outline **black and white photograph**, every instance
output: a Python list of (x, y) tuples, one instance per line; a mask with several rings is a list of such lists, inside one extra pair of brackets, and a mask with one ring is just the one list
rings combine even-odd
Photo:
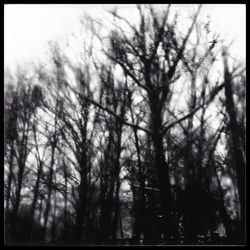
[(4, 4), (4, 129), (4, 172), (3, 177), (4, 245), (9, 246), (240, 246), (246, 245), (246, 64), (246, 4), (116, 4)]

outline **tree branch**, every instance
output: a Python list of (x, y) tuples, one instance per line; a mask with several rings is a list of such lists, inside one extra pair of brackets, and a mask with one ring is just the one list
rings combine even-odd
[(182, 117), (173, 122), (166, 127), (164, 129), (162, 133), (163, 136), (170, 128), (171, 128), (177, 124), (181, 123), (182, 122), (194, 114), (200, 109), (204, 106), (210, 104), (211, 102), (219, 92), (220, 91), (224, 88), (225, 84), (223, 83), (215, 88), (211, 93), (209, 99), (203, 104), (202, 104), (194, 109), (186, 115), (185, 115)]
[(88, 101), (95, 106), (105, 111), (114, 116), (117, 120), (119, 122), (123, 123), (123, 124), (139, 130), (141, 130), (149, 134), (151, 134), (153, 133), (149, 130), (145, 128), (143, 128), (137, 125), (124, 120), (121, 117), (111, 110), (107, 108), (102, 106), (102, 105), (91, 99), (85, 96), (84, 96), (80, 93), (75, 90), (69, 85), (68, 85), (71, 90), (75, 93), (77, 94), (82, 98), (83, 98)]
[(170, 68), (168, 74), (168, 79), (171, 79), (174, 74), (176, 68), (178, 64), (178, 63), (182, 57), (184, 51), (186, 46), (186, 44), (192, 32), (194, 26), (196, 22), (198, 16), (201, 9), (202, 5), (199, 5), (198, 10), (194, 17), (193, 21), (182, 43), (181, 47), (178, 52), (178, 53), (174, 62)]

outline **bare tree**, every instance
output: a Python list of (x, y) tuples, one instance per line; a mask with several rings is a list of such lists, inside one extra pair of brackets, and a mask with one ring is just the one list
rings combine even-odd
[(246, 168), (244, 156), (243, 154), (244, 150), (244, 143), (246, 142), (240, 140), (241, 136), (240, 135), (240, 128), (239, 123), (237, 119), (237, 111), (235, 106), (235, 102), (233, 96), (233, 89), (234, 79), (233, 72), (229, 72), (228, 59), (228, 53), (226, 47), (223, 52), (224, 66), (224, 70), (225, 92), (225, 99), (226, 97), (225, 103), (227, 112), (229, 117), (229, 121), (228, 125), (229, 127), (230, 135), (232, 142), (233, 160), (234, 164), (233, 165), (235, 169), (237, 178), (237, 183), (239, 191), (240, 202), (241, 206), (241, 226), (240, 231), (238, 236), (241, 236), (243, 241), (245, 237), (243, 232), (245, 231), (245, 201), (246, 197), (245, 188)]

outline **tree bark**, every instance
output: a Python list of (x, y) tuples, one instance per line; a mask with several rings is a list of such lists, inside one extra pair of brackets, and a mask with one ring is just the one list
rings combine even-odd
[(34, 217), (36, 206), (38, 199), (40, 183), (41, 176), (43, 167), (43, 164), (40, 159), (39, 162), (39, 168), (38, 170), (36, 182), (34, 190), (34, 195), (31, 207), (30, 218), (30, 236), (32, 239), (32, 235), (33, 223)]
[(13, 143), (11, 143), (10, 154), (9, 166), (9, 170), (7, 186), (6, 203), (6, 211), (8, 214), (9, 210), (9, 205), (11, 193), (11, 187), (13, 175), (13, 166), (14, 154), (14, 150), (13, 146), (14, 147)]
[(243, 154), (243, 146), (240, 141), (239, 125), (237, 119), (236, 109), (233, 97), (233, 91), (232, 87), (233, 83), (232, 75), (229, 71), (227, 59), (228, 55), (226, 49), (223, 54), (224, 60), (224, 76), (225, 86), (226, 108), (227, 112), (229, 116), (229, 128), (231, 132), (232, 146), (234, 161), (234, 165), (236, 172), (238, 189), (239, 191), (239, 196), (241, 207), (241, 228), (239, 234), (243, 242), (245, 239), (245, 207), (246, 191), (245, 193), (246, 183), (245, 179), (246, 177), (246, 171), (245, 160)]
[(154, 147), (154, 160), (155, 168), (157, 169), (159, 185), (160, 193), (160, 202), (163, 208), (163, 222), (165, 233), (165, 237), (171, 237), (171, 236), (175, 237), (177, 234), (176, 230), (173, 216), (171, 212), (173, 212), (173, 200), (171, 194), (170, 180), (169, 171), (169, 167), (167, 163), (165, 158), (165, 154), (163, 144), (163, 140), (161, 132), (162, 132), (162, 107), (159, 106), (158, 98), (156, 93), (152, 91), (149, 97), (150, 103), (151, 114), (152, 130), (152, 139)]
[(53, 178), (54, 172), (55, 150), (56, 144), (55, 146), (56, 141), (55, 140), (55, 136), (54, 139), (52, 143), (52, 147), (51, 158), (49, 174), (48, 183), (48, 195), (47, 202), (44, 215), (44, 222), (43, 229), (44, 231), (43, 236), (44, 240), (46, 238), (47, 230), (47, 225), (49, 213), (51, 205), (51, 198), (52, 192)]
[(78, 203), (76, 211), (76, 222), (75, 235), (77, 240), (82, 240), (84, 236), (83, 234), (84, 232), (84, 221), (86, 209), (87, 195), (88, 190), (87, 181), (87, 175), (86, 168), (87, 166), (86, 161), (87, 161), (85, 153), (86, 152), (82, 152), (82, 157), (80, 169), (80, 184), (78, 190), (79, 197), (78, 199)]

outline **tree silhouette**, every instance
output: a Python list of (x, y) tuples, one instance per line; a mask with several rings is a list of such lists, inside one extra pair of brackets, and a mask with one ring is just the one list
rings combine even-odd
[(76, 52), (75, 41), (68, 40), (66, 46), (62, 40), (50, 43), (50, 57), (46, 64), (41, 62), (28, 69), (19, 69), (16, 74), (5, 73), (4, 133), (5, 137), (4, 154), (5, 180), (5, 244), (68, 244), (72, 245), (147, 244), (244, 244), (245, 238), (246, 199), (245, 186), (245, 156), (245, 85), (246, 81), (244, 63), (232, 59), (218, 36), (210, 31), (209, 22), (200, 20), (201, 4), (187, 19), (187, 26), (180, 26), (182, 16), (174, 11), (172, 5), (164, 5), (164, 9), (153, 5), (137, 5), (133, 10), (138, 14), (135, 20), (126, 17), (118, 10), (110, 10), (106, 13), (110, 22), (104, 23), (86, 15), (82, 23), (84, 37), (79, 41), (81, 50)]

